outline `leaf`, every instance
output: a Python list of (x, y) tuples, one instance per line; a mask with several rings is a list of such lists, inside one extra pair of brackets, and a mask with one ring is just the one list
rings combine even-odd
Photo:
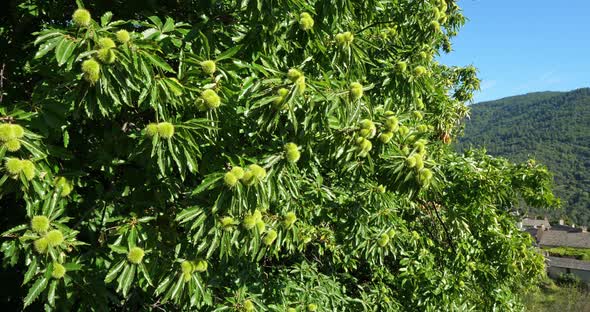
[(12, 228), (2, 233), (1, 236), (6, 236), (13, 233), (24, 230), (29, 228), (29, 225), (27, 224), (23, 224)]
[(167, 64), (165, 60), (154, 54), (148, 52), (142, 51), (141, 53), (149, 60), (151, 64), (156, 66), (164, 70), (169, 72), (174, 73), (174, 71), (171, 66)]
[(23, 306), (26, 307), (33, 303), (37, 298), (40, 294), (47, 286), (48, 282), (48, 278), (47, 277), (43, 277), (39, 279), (38, 279), (30, 289), (26, 297), (24, 298), (23, 302)]
[(238, 52), (239, 52), (242, 47), (242, 45), (237, 45), (227, 50), (220, 54), (216, 57), (216, 61), (219, 61), (230, 58), (236, 54)]
[(36, 54), (35, 53), (34, 59), (38, 59), (44, 56), (49, 52), (55, 48), (57, 44), (61, 42), (61, 38), (62, 40), (64, 38), (60, 36), (61, 37), (54, 38), (41, 45), (40, 45), (39, 49)]
[(72, 41), (64, 37), (61, 41), (56, 48), (55, 53), (56, 59), (58, 63), (59, 66), (61, 66), (66, 63), (66, 62), (70, 57), (71, 56), (73, 51), (76, 46), (75, 42)]
[(160, 29), (162, 28), (162, 22), (158, 16), (151, 16), (147, 18), (151, 21), (152, 21), (152, 23)]
[(113, 281), (117, 276), (118, 272), (122, 269), (126, 262), (125, 258), (124, 260), (122, 260), (111, 268), (105, 277), (104, 281), (105, 283), (109, 283)]
[(221, 179), (222, 179), (223, 175), (221, 174), (211, 174), (206, 177), (201, 183), (191, 194), (193, 196), (198, 194), (206, 190), (213, 188), (214, 184)]
[(187, 208), (183, 210), (176, 216), (175, 221), (179, 222), (181, 224), (187, 222), (201, 214), (204, 210), (202, 208), (198, 206), (194, 206), (194, 207)]
[(174, 21), (172, 18), (168, 17), (167, 17), (164, 25), (161, 30), (162, 30), (163, 33), (172, 31), (173, 29), (174, 31)]
[(24, 276), (22, 284), (23, 285), (27, 284), (34, 276), (37, 272), (38, 267), (37, 264), (37, 259), (33, 259), (33, 261), (28, 265), (29, 267), (27, 271)]
[(122, 280), (120, 286), (122, 290), (123, 296), (126, 297), (133, 282), (135, 276), (136, 270), (136, 265), (130, 265), (130, 269), (126, 271), (126, 275), (124, 271)]
[(140, 271), (142, 272), (144, 277), (149, 285), (152, 286), (153, 286), (153, 284), (149, 274), (146, 267), (144, 263), (140, 263), (142, 264), (139, 264)]
[(101, 25), (102, 27), (106, 27), (111, 20), (113, 15), (113, 13), (109, 11), (109, 12), (104, 13), (101, 17)]
[(52, 282), (50, 284), (49, 291), (48, 289), (47, 299), (50, 306), (55, 306), (55, 293), (58, 282), (58, 280), (52, 280)]

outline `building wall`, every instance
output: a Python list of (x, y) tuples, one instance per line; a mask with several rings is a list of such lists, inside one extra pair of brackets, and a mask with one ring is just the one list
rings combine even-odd
[(552, 266), (548, 266), (547, 268), (547, 272), (550, 278), (558, 278), (561, 274), (571, 273), (578, 277), (582, 281), (586, 283), (590, 284), (590, 271), (580, 270), (574, 269), (570, 269)]

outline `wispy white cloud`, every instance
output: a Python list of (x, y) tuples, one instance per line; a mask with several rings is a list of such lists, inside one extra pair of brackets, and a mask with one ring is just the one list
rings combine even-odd
[(498, 83), (497, 80), (483, 80), (480, 85), (481, 92), (489, 90), (495, 87), (497, 84)]

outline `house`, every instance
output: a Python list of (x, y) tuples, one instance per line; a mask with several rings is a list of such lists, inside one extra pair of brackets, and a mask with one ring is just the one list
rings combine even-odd
[(562, 274), (566, 274), (570, 273), (575, 275), (582, 281), (590, 285), (590, 263), (588, 262), (574, 259), (548, 256), (546, 257), (547, 269), (548, 276), (552, 278), (559, 278)]
[(563, 220), (559, 220), (558, 224), (551, 225), (546, 218), (542, 220), (525, 218), (519, 223), (519, 227), (534, 237), (538, 246), (555, 247), (565, 247), (586, 248), (590, 248), (590, 233), (588, 233), (586, 227), (578, 227), (566, 225)]

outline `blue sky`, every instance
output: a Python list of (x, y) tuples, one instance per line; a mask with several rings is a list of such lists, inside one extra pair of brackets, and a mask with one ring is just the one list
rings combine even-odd
[(590, 87), (590, 0), (459, 0), (459, 5), (469, 20), (453, 40), (453, 52), (440, 57), (440, 62), (449, 65), (467, 65), (472, 64), (479, 69), (478, 75), (481, 80), (481, 91), (475, 94), (474, 102), (491, 100), (509, 96), (538, 91), (564, 91), (584, 87)]

